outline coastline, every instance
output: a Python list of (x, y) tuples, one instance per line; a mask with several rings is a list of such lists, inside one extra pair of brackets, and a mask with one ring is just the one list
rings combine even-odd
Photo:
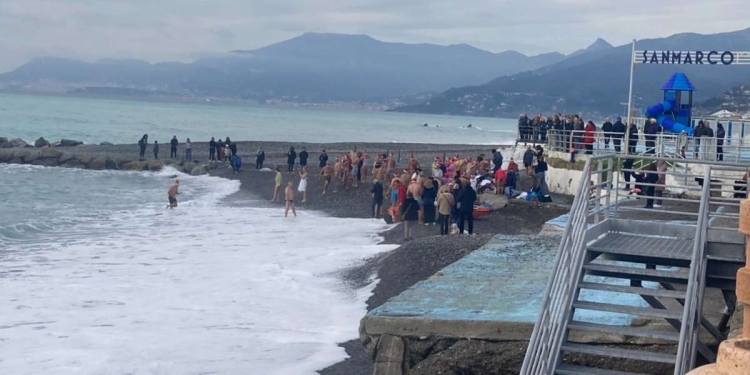
[[(394, 250), (366, 260), (340, 272), (341, 281), (355, 289), (368, 284), (374, 274), (379, 280), (367, 302), (367, 311), (371, 310), (475, 250), (481, 248), (496, 234), (536, 234), (548, 219), (567, 213), (568, 209), (553, 205), (540, 209), (527, 209), (525, 204), (513, 204), (509, 208), (497, 210), (475, 223), (476, 236), (439, 236), (439, 226), (418, 226), (414, 232), (415, 240), (403, 244), (401, 225), (395, 225), (392, 229), (381, 234), (384, 243), (401, 245)], [(299, 151), (304, 145), (311, 153), (307, 204), (298, 204), (297, 209), (318, 211), (334, 217), (366, 219), (370, 217), (370, 185), (367, 181), (357, 188), (321, 195), (317, 164), (317, 151), (326, 148), (331, 159), (355, 146), (370, 153), (392, 151), (395, 144), (377, 143), (323, 143), (292, 144)], [(289, 143), (275, 142), (237, 142), (239, 154), (244, 160), (243, 167), (239, 173), (234, 173), (226, 163), (219, 163), (206, 174), (241, 181), (240, 197), (260, 198), (260, 206), (282, 209), (282, 204), (267, 202), (272, 193), (274, 173), (254, 171), (254, 154), (258, 147), (266, 151), (266, 166), (284, 165)], [(65, 158), (105, 160), (101, 169), (126, 169), (119, 167), (138, 160), (138, 145), (83, 145), (85, 146), (32, 149), (0, 149), (0, 162), (9, 162), (3, 159), (3, 151), (56, 154), (59, 161)], [(412, 152), (423, 165), (429, 165), (434, 156), (460, 154), (474, 157), (480, 153), (489, 154), (489, 147), (469, 145), (413, 144), (400, 144), (402, 152), (402, 165)], [(323, 375), (346, 375), (371, 374), (373, 365), (357, 338), (340, 344), (350, 358), (319, 371)], [(208, 151), (208, 143), (192, 143), (195, 162), (205, 161)], [(181, 167), (183, 172), (198, 165), (178, 161), (160, 160), (157, 164)], [(284, 172), (284, 182), (292, 179), (296, 188), (299, 179), (297, 174)], [(39, 158), (28, 163), (42, 165)], [(157, 161), (151, 159), (150, 163), (156, 167)], [(81, 167), (79, 163), (65, 166)], [(97, 169), (85, 164), (86, 169)], [(181, 148), (177, 154), (185, 155)], [(161, 150), (168, 153), (168, 146)]]

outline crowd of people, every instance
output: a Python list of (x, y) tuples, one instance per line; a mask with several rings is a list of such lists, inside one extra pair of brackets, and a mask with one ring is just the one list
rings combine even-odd
[[(241, 165), (241, 159), (238, 155), (237, 150), (237, 144), (231, 141), (228, 136), (224, 142), (220, 138), (217, 142), (214, 136), (209, 142), (209, 151), (208, 160), (225, 162), (230, 164), (237, 172)], [(170, 152), (169, 159), (179, 159), (178, 152), (178, 146), (181, 144), (175, 134), (169, 142)], [(145, 159), (145, 155), (149, 144), (148, 134), (144, 134), (138, 142), (139, 150), (139, 155), (141, 159)], [(181, 160), (188, 161), (193, 161), (193, 145), (189, 137), (184, 144), (184, 156)], [(152, 147), (152, 152), (155, 159), (159, 160), (160, 145), (158, 141), (154, 140)], [(260, 166), (262, 169), (262, 160)]]
[[(568, 115), (556, 114), (547, 118), (540, 114), (532, 118), (528, 117), (526, 113), (521, 113), (518, 122), (518, 132), (521, 142), (528, 143), (549, 143), (555, 150), (567, 150), (571, 155), (571, 162), (575, 162), (575, 157), (577, 153), (582, 151), (588, 155), (594, 154), (594, 147), (597, 142), (597, 132), (601, 131), (605, 151), (609, 149), (611, 143), (615, 152), (620, 154), (623, 150), (623, 146), (627, 144), (626, 154), (636, 154), (636, 149), (640, 140), (638, 126), (631, 122), (627, 127), (623, 122), (621, 117), (617, 117), (614, 123), (607, 118), (599, 129), (593, 121), (584, 121), (579, 114)], [(701, 154), (701, 137), (716, 138), (716, 160), (724, 161), (724, 140), (726, 133), (722, 123), (716, 122), (716, 133), (711, 127), (710, 121), (700, 120), (696, 126), (692, 136), (694, 140), (694, 158), (699, 158)], [(664, 131), (655, 118), (650, 118), (642, 128), (646, 154), (655, 154), (658, 135)], [(686, 157), (685, 149), (688, 142), (687, 132), (683, 131), (676, 138), (676, 150), (682, 158)]]

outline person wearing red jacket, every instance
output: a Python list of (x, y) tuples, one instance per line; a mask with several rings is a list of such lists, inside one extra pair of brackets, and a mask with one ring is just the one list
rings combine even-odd
[(592, 121), (588, 121), (585, 127), (584, 132), (584, 142), (586, 151), (584, 152), (588, 155), (593, 154), (593, 146), (595, 139), (596, 127)]

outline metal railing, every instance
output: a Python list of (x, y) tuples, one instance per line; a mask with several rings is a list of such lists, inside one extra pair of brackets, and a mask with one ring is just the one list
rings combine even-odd
[(695, 159), (722, 162), (733, 162), (750, 161), (750, 138), (738, 138), (730, 139), (711, 137), (701, 137), (697, 138), (684, 136), (677, 134), (661, 133), (654, 135), (647, 135), (639, 132), (638, 137), (628, 140), (629, 135), (621, 133), (596, 131), (592, 139), (587, 139), (585, 131), (569, 131), (552, 129), (546, 131), (543, 142), (537, 139), (537, 143), (546, 143), (548, 150), (567, 153), (574, 149), (580, 154), (586, 155), (637, 154), (646, 154), (679, 159)]
[[(709, 228), (737, 228), (739, 217), (739, 203), (747, 193), (748, 183), (740, 178), (750, 170), (747, 165), (736, 163), (719, 164), (704, 160), (681, 160), (653, 155), (634, 156), (611, 154), (590, 157), (586, 162), (555, 261), (550, 279), (542, 301), (541, 309), (532, 333), (521, 371), (525, 375), (549, 375), (561, 360), (560, 348), (566, 337), (567, 322), (571, 319), (571, 307), (576, 295), (577, 280), (581, 280), (583, 261), (585, 257), (588, 225), (602, 223), (610, 219), (661, 220), (679, 225), (695, 226), (694, 244), (687, 292), (678, 348), (678, 360), (674, 374), (681, 375), (693, 368), (695, 361), (702, 315), (703, 291), (707, 266), (705, 254)], [(647, 208), (641, 205), (644, 200), (661, 200), (666, 203), (663, 208)], [(639, 180), (633, 178), (629, 183), (623, 179), (626, 173), (639, 173)], [(623, 163), (629, 158), (633, 160), (632, 166), (625, 168)], [(663, 190), (663, 197), (655, 196), (656, 189)], [(652, 162), (662, 167), (653, 171)], [(686, 220), (674, 220), (682, 216)]]
[(579, 279), (582, 270), (580, 266), (585, 254), (585, 234), (587, 227), (588, 200), (589, 182), (593, 163), (590, 159), (586, 164), (580, 184), (572, 206), (570, 216), (565, 228), (553, 269), (554, 271), (543, 297), (542, 308), (534, 328), (520, 374), (549, 374), (554, 367), (559, 352), (567, 322), (566, 318), (575, 293), (575, 284), (569, 281)]

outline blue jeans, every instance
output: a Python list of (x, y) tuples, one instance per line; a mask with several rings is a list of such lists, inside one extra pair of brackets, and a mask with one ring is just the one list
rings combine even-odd
[(192, 149), (186, 149), (185, 160), (190, 161), (192, 160)]

